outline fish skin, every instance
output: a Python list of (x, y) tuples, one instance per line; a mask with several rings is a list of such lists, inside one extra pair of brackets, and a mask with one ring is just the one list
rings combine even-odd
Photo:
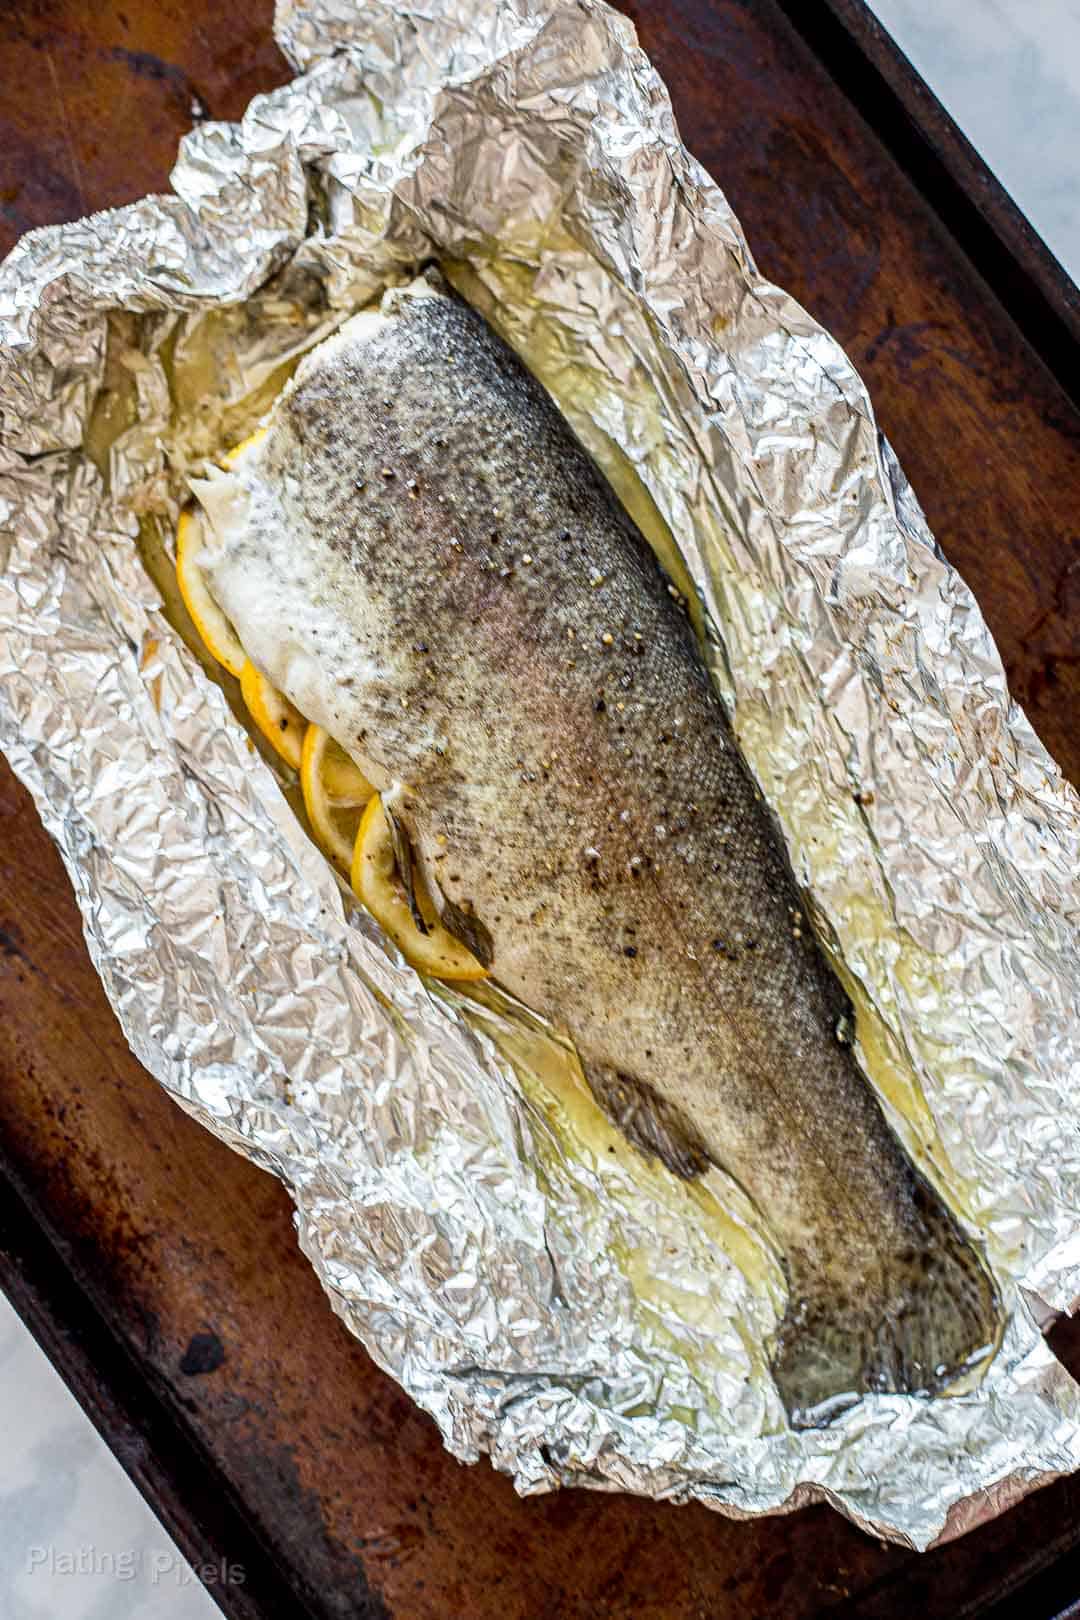
[[(840, 1030), (852, 1009), (804, 918), (788, 857), (707, 675), (694, 635), (651, 551), (540, 386), (476, 313), (429, 281), (387, 295), (381, 309), (311, 355), (275, 407), (267, 437), (234, 471), (249, 517), (241, 539), (214, 522), (221, 491), (198, 490), (220, 539), (210, 583), (248, 651), (301, 709), (324, 724), (389, 798), (433, 890), (488, 930), (496, 981), (572, 1036), (595, 1096), (638, 1147), (686, 1177), (718, 1164), (754, 1201), (782, 1256), (790, 1293), (770, 1363), (792, 1421), (818, 1424), (865, 1391), (936, 1392), (991, 1347), (997, 1330), (997, 1299), (987, 1270), (950, 1213), (906, 1157)], [(288, 588), (274, 596), (266, 537), (273, 523), (288, 529)], [(290, 591), (319, 602), (306, 627), (285, 622)], [(362, 673), (318, 684), (309, 671), (345, 660)], [(252, 572), (267, 575), (267, 602), (253, 611)]]

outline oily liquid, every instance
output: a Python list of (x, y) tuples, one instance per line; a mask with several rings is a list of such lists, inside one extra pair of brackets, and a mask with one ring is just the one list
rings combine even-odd
[[(432, 985), (433, 991), (465, 1016), (510, 1066), (526, 1100), (545, 1128), (534, 1133), (534, 1149), (542, 1167), (555, 1162), (586, 1165), (599, 1178), (606, 1207), (625, 1208), (628, 1228), (641, 1224), (642, 1199), (661, 1209), (675, 1248), (685, 1233), (688, 1248), (679, 1267), (661, 1270), (656, 1249), (613, 1243), (610, 1250), (643, 1309), (643, 1326), (694, 1367), (702, 1359), (698, 1343), (672, 1329), (673, 1320), (687, 1325), (712, 1341), (708, 1359), (733, 1331), (740, 1336), (751, 1378), (766, 1377), (768, 1364), (763, 1349), (783, 1311), (786, 1289), (780, 1260), (752, 1203), (736, 1184), (715, 1169), (693, 1182), (675, 1176), (656, 1160), (646, 1159), (611, 1123), (594, 1099), (572, 1045), (491, 980), (473, 985)], [(735, 1267), (745, 1281), (746, 1289), (762, 1306), (752, 1334), (742, 1332), (743, 1311), (715, 1299), (707, 1284), (720, 1259)], [(670, 1273), (676, 1268), (684, 1281), (679, 1284)]]

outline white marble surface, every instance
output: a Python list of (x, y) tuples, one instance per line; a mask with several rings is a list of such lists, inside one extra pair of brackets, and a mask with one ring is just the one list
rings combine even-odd
[[(6, 1302), (0, 1299), (0, 1617), (12, 1620), (214, 1620), (216, 1606)], [(1080, 0), (873, 0), (873, 8), (1070, 272), (1080, 278)]]
[(1080, 281), (1080, 0), (869, 0), (873, 10), (1073, 278)]
[[(0, 1615), (5, 1620), (221, 1620), (218, 1607), (107, 1447), (6, 1299), (0, 1296)], [(237, 1572), (227, 1565), (223, 1575), (234, 1578)]]

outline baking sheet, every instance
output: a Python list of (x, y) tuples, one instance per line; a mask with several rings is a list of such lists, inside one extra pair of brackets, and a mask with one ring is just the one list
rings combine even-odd
[[(803, 1452), (758, 1374), (752, 1402), (721, 1377), (723, 1322), (746, 1319), (756, 1346), (775, 1303), (738, 1268), (700, 1259), (701, 1221), (683, 1219), (672, 1255), (647, 1249), (635, 1272), (611, 1244), (613, 1194), (560, 1139), (561, 1124), (455, 1014), (372, 946), (256, 769), (220, 695), (204, 690), (157, 617), (131, 549), (137, 523), (170, 511), (196, 437), (168, 431), (168, 376), (181, 342), (196, 350), (205, 305), (237, 299), (281, 266), (259, 312), (233, 312), (235, 365), (224, 363), (203, 425), (205, 450), (284, 353), (359, 301), (433, 248), (540, 372), (624, 493), (657, 543), (677, 531), (714, 635), (714, 664), (742, 738), (860, 998), (866, 1057), (907, 1141), (986, 1239), (998, 1273), (1065, 1303), (1076, 1289), (1060, 1079), (1075, 1063), (1075, 802), (1004, 695), (999, 664), (970, 598), (933, 549), (846, 361), (800, 310), (759, 280), (723, 201), (677, 144), (661, 90), (612, 12), (500, 8), (497, 27), (443, 8), (427, 21), (372, 7), (350, 52), (315, 63), (309, 78), (256, 103), (239, 131), (210, 126), (187, 142), (177, 181), (199, 216), (154, 204), (28, 242), (14, 264), (13, 335), (48, 282), (33, 358), (16, 352), (4, 444), (51, 459), (14, 469), (9, 636), (12, 760), (39, 789), (90, 918), (90, 942), (139, 1055), (218, 1129), (294, 1183), (305, 1244), (354, 1328), (435, 1415), (459, 1455), (487, 1446), (528, 1490), (562, 1480), (614, 1483), (755, 1512), (817, 1482), (855, 1515), (919, 1542), (935, 1532), (951, 1502), (994, 1480), (1006, 1496), (1046, 1469), (1073, 1467), (1073, 1392), (1019, 1306), (990, 1381), (963, 1401), (876, 1401)], [(81, 441), (89, 400), (106, 366), (102, 308), (148, 310), (109, 347), (131, 375), (137, 421), (108, 452), (106, 500), (84, 458), (52, 455)], [(295, 51), (324, 53), (337, 25), (329, 12), (278, 18)], [(533, 1323), (551, 1280), (539, 1252), (551, 1246), (580, 1318)], [(263, 870), (275, 849), (270, 918), (251, 917), (249, 862)], [(449, 1075), (468, 1082), (449, 1133), (428, 1131)], [(436, 1291), (417, 1265), (433, 1230), (448, 1252)], [(633, 1187), (645, 1244), (658, 1227), (658, 1193)], [(430, 1216), (443, 1199), (469, 1217), (452, 1230)], [(447, 1302), (445, 1284), (467, 1275), (477, 1294)], [(815, 828), (834, 834), (826, 859), (807, 849)], [(695, 1324), (685, 1294), (721, 1315)], [(261, 1000), (247, 1003), (254, 940)], [(674, 1326), (691, 1353), (657, 1341)], [(402, 1111), (422, 1125), (400, 1141)], [(445, 1183), (428, 1163), (437, 1137)]]

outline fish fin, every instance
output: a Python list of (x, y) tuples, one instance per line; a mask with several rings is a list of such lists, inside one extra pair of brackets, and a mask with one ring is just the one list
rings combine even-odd
[(678, 1107), (667, 1100), (648, 1082), (604, 1064), (585, 1064), (584, 1070), (590, 1089), (600, 1107), (631, 1144), (649, 1158), (658, 1158), (672, 1174), (691, 1181), (705, 1172), (711, 1161), (700, 1135)]
[(1000, 1325), (999, 1300), (991, 1275), (953, 1217), (917, 1174), (912, 1172), (913, 1241), (899, 1253), (881, 1256), (874, 1276), (815, 1275), (798, 1255), (788, 1254), (789, 1302), (778, 1331), (771, 1373), (794, 1428), (825, 1427), (865, 1393), (936, 1394), (993, 1354)]
[(448, 898), (439, 886), (420, 865), (410, 836), (404, 824), (384, 798), (383, 808), (389, 829), (396, 867), (416, 926), (424, 936), (430, 934), (430, 927), (423, 917), (417, 896), (417, 871), (421, 873), (421, 882), (426, 885), (442, 925), (470, 951), (485, 968), (490, 968), (494, 959), (494, 943), (490, 932), (482, 921), (471, 909), (468, 901), (459, 904)]
[(405, 893), (413, 921), (421, 934), (427, 936), (431, 931), (421, 912), (416, 896), (414, 877), (415, 856), (410, 838), (404, 826), (387, 802), (387, 796), (383, 795), (383, 811), (389, 830), (396, 868)]
[(490, 969), (494, 960), (494, 944), (491, 933), (481, 919), (471, 911), (449, 899), (440, 892), (438, 905), (441, 921), (444, 927), (474, 955), (484, 968)]

